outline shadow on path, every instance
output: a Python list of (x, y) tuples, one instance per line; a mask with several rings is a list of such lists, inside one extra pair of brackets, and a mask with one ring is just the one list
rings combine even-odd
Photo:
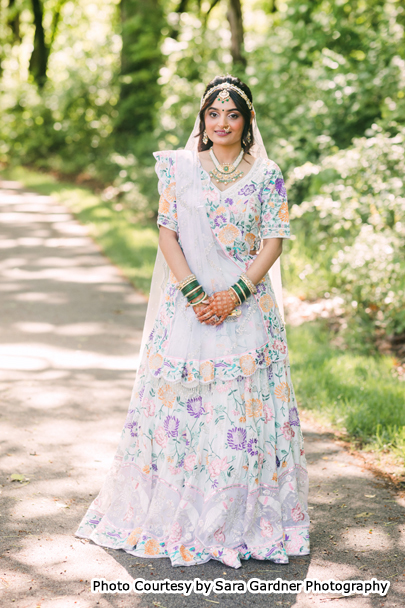
[[(390, 486), (375, 478), (329, 436), (303, 421), (310, 478), (311, 544), (311, 556), (291, 559), (288, 566), (248, 559), (237, 571), (212, 560), (203, 566), (172, 568), (169, 559), (143, 560), (119, 551), (107, 550), (73, 536), (78, 524), (98, 490), (111, 463), (124, 422), (134, 380), (146, 301), (120, 276), (65, 209), (47, 197), (21, 191), (12, 184), (4, 184), (0, 194), (0, 254), (2, 315), (0, 319), (1, 483), (0, 584), (3, 590), (2, 606), (21, 608), (64, 608), (115, 607), (168, 608), (216, 605), (305, 607), (321, 606), (367, 608), (403, 606), (405, 573), (405, 508)], [(91, 595), (90, 580), (98, 576), (107, 580), (160, 579), (182, 580), (199, 579), (248, 580), (255, 577), (265, 580), (341, 579), (390, 579), (391, 587), (387, 596), (353, 596), (346, 598), (322, 594), (223, 594), (185, 597), (177, 595)], [(24, 475), (21, 482), (11, 480), (11, 474)]]

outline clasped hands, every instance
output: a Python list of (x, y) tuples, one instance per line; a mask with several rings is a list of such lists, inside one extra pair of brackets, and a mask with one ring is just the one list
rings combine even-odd
[(198, 320), (202, 323), (214, 326), (220, 325), (234, 309), (239, 303), (235, 297), (227, 290), (216, 292), (206, 300), (204, 302), (193, 307)]

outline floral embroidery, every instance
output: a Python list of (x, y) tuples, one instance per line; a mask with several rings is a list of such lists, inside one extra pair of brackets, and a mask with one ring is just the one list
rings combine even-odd
[(151, 556), (159, 554), (159, 544), (155, 539), (151, 539), (146, 542), (145, 547), (145, 554), (147, 555), (151, 555)]
[(135, 546), (137, 543), (143, 528), (139, 527), (133, 530), (128, 537), (126, 541), (126, 544), (133, 546)]
[(283, 382), (275, 388), (275, 394), (282, 400), (286, 402), (290, 401), (290, 389), (287, 383)]
[(246, 430), (239, 427), (240, 428), (233, 428), (228, 431), (227, 435), (228, 443), (231, 448), (235, 450), (241, 450), (245, 449), (246, 443)]
[(251, 399), (246, 401), (246, 413), (248, 417), (259, 417), (262, 415), (263, 409), (263, 404), (261, 400), (257, 399)]
[(249, 355), (243, 355), (240, 359), (240, 366), (244, 375), (250, 375), (254, 372), (256, 368), (256, 364), (254, 359), (253, 356)]
[(227, 225), (219, 231), (218, 236), (219, 240), (225, 245), (233, 246), (235, 240), (241, 235), (237, 227), (233, 225)]
[(176, 394), (174, 390), (170, 385), (167, 384), (165, 385), (159, 389), (158, 396), (163, 402), (167, 407), (171, 408), (173, 407), (173, 403), (176, 397)]
[(259, 304), (261, 309), (265, 312), (269, 312), (273, 306), (274, 304), (273, 300), (270, 295), (266, 294), (262, 296), (261, 296), (259, 300)]

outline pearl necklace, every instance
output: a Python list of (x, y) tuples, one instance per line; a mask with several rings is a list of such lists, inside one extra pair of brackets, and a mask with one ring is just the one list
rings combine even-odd
[(209, 152), (211, 159), (215, 166), (214, 170), (210, 171), (209, 175), (219, 183), (230, 183), (235, 181), (244, 175), (243, 171), (237, 172), (237, 169), (243, 158), (244, 154), (243, 147), (238, 156), (233, 163), (219, 163), (211, 147)]

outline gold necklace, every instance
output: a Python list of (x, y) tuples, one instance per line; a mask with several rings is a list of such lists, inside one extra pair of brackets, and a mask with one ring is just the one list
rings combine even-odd
[(244, 175), (243, 171), (236, 171), (243, 158), (244, 154), (243, 147), (238, 156), (233, 163), (220, 163), (216, 157), (211, 147), (209, 152), (211, 159), (216, 168), (209, 172), (210, 177), (214, 179), (219, 183), (225, 183), (227, 184), (235, 181)]

